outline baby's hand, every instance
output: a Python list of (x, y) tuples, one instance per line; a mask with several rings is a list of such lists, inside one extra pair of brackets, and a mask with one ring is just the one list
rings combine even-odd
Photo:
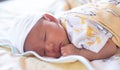
[(74, 45), (70, 44), (66, 45), (65, 46), (61, 48), (61, 52), (62, 56), (75, 55), (79, 55), (80, 49), (76, 48)]

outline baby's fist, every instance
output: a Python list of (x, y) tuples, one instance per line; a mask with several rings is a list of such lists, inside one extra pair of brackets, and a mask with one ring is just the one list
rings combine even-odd
[(80, 49), (76, 48), (74, 45), (70, 44), (66, 45), (65, 46), (61, 48), (61, 52), (62, 56), (75, 55), (79, 55), (79, 53)]

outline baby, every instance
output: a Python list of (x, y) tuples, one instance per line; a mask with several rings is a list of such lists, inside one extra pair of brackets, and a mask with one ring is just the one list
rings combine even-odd
[[(37, 52), (40, 56), (54, 57), (57, 58), (61, 56), (75, 55), (79, 55), (84, 57), (88, 59), (89, 60), (93, 60), (107, 58), (111, 56), (117, 51), (117, 47), (115, 43), (112, 40), (112, 33), (100, 25), (100, 23), (95, 20), (86, 17), (92, 17), (97, 15), (96, 11), (94, 11), (98, 8), (94, 8), (91, 6), (87, 6), (88, 8), (85, 9), (86, 5), (85, 7), (82, 7), (76, 9), (78, 9), (82, 9), (82, 10), (77, 11), (73, 9), (72, 11), (69, 11), (65, 13), (58, 19), (52, 15), (48, 14), (44, 14), (35, 25), (31, 30), (26, 38), (24, 46), (24, 51), (33, 51)], [(101, 14), (102, 12), (100, 8)], [(109, 11), (108, 13), (110, 13)], [(113, 50), (110, 50), (111, 49)]]
[[(77, 55), (83, 56), (89, 60), (93, 60), (107, 58), (113, 55), (117, 50), (117, 46), (120, 46), (118, 43), (120, 43), (119, 41), (113, 40), (114, 36), (116, 36), (114, 32), (114, 27), (112, 32), (111, 28), (103, 26), (105, 24), (99, 20), (98, 19), (97, 15), (100, 15), (97, 13), (101, 12), (102, 13), (105, 8), (96, 8), (96, 6), (90, 5), (88, 3), (88, 5), (78, 8), (74, 9), (70, 11), (66, 12), (60, 16), (59, 17), (59, 18), (47, 13), (41, 14), (27, 15), (20, 15), (11, 20), (15, 21), (13, 22), (9, 22), (13, 24), (9, 25), (1, 24), (0, 35), (0, 45), (5, 46), (11, 46), (13, 50), (13, 52), (22, 53), (29, 51), (33, 51), (40, 55), (40, 56), (47, 57), (51, 57), (58, 58), (62, 56)], [(106, 15), (109, 15), (109, 13), (114, 14), (114, 11), (116, 14), (116, 10), (114, 9), (110, 9), (108, 9), (113, 11), (111, 12), (109, 11), (108, 10)], [(99, 17), (103, 17), (102, 15)], [(19, 19), (19, 21), (17, 20), (15, 19)], [(115, 16), (116, 18), (116, 15), (112, 15)], [(117, 21), (117, 19), (114, 20)]]
[[(67, 38), (69, 37), (67, 36), (72, 37), (70, 35), (70, 34), (67, 35), (67, 33), (65, 29), (62, 25), (60, 21), (51, 15), (49, 14), (44, 14), (43, 16), (31, 30), (28, 35), (25, 41), (24, 48), (25, 53), (27, 51), (33, 51), (37, 52), (40, 56), (55, 57), (57, 58), (61, 56), (76, 55), (80, 55), (85, 57), (90, 60), (100, 59), (109, 57), (111, 56), (116, 52), (117, 48), (115, 44), (113, 42), (109, 37), (108, 38), (105, 42), (104, 44), (105, 44), (103, 48), (98, 52), (97, 53), (92, 51), (88, 50), (89, 48), (88, 49), (84, 47), (84, 44), (79, 45), (81, 46), (76, 47), (73, 40)], [(80, 42), (81, 43), (82, 41), (85, 42), (84, 39), (86, 40), (86, 38), (88, 37), (82, 38), (85, 37), (80, 35), (80, 39), (82, 40), (79, 40), (78, 43)], [(97, 46), (97, 44), (95, 45), (94, 43), (95, 46), (96, 47), (91, 46), (87, 46), (89, 47), (94, 48), (92, 49), (96, 48), (97, 51), (97, 47), (99, 50), (99, 43)], [(103, 38), (105, 38), (108, 36), (104, 35), (104, 36), (105, 37), (99, 39), (102, 39), (101, 41), (105, 41), (104, 40)], [(80, 48), (77, 47), (82, 47)], [(78, 35), (77, 33), (76, 35)], [(92, 41), (94, 42), (94, 40)], [(77, 41), (74, 41), (76, 42), (77, 42)], [(83, 41), (82, 39), (83, 38)], [(111, 49), (113, 50), (110, 50)]]

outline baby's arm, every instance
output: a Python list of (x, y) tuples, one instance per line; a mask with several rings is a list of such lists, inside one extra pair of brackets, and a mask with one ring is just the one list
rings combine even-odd
[(116, 46), (110, 38), (108, 41), (102, 49), (97, 53), (91, 51), (86, 49), (79, 49), (72, 45), (73, 44), (66, 45), (66, 46), (61, 48), (61, 52), (63, 56), (74, 55), (80, 55), (88, 59), (89, 60), (94, 60), (107, 58), (115, 54), (117, 50), (117, 47)]

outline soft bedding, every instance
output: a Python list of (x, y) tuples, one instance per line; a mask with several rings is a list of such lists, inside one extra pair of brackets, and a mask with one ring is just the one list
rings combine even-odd
[[(74, 58), (72, 62), (71, 60), (69, 61), (65, 59), (67, 61), (69, 62), (63, 62), (64, 60), (56, 60), (60, 62), (58, 64), (56, 61), (52, 62), (48, 62), (49, 60), (47, 62), (39, 59), (33, 56), (27, 56), (29, 57), (23, 56), (16, 56), (15, 54), (11, 54), (10, 49), (11, 48), (0, 47), (0, 69), (3, 70), (80, 70), (78, 69), (83, 70), (87, 70), (87, 68), (84, 64), (79, 61), (73, 61), (75, 60)], [(88, 62), (84, 60), (82, 60), (85, 62)], [(90, 69), (91, 70), (93, 69), (89, 67)]]
[[(57, 59), (53, 59), (49, 58), (46, 59), (42, 58), (37, 58), (34, 56), (33, 55), (19, 56), (15, 54), (11, 53), (11, 52), (10, 48), (5, 47), (1, 46), (0, 49), (0, 70), (119, 70), (120, 68), (120, 50), (113, 56), (107, 59), (96, 60), (92, 61), (91, 62), (84, 58), (85, 57), (77, 56), (73, 56), (65, 57)], [(46, 11), (50, 12), (54, 14), (57, 14), (62, 11), (68, 10), (74, 7), (82, 5), (91, 2), (95, 2), (99, 0), (51, 0), (51, 2), (47, 2), (48, 0), (29, 0), (13, 0), (9, 1), (5, 0), (7, 1), (2, 1), (0, 4), (0, 23), (4, 23), (9, 22), (7, 21), (11, 19), (9, 19), (6, 21), (1, 18), (5, 18), (2, 16), (9, 16), (10, 12), (14, 13), (13, 14), (17, 13), (22, 14), (31, 13), (35, 12)], [(5, 11), (5, 9), (9, 10), (10, 11)], [(51, 8), (47, 7), (50, 6)], [(8, 14), (5, 14), (6, 13)]]
[[(0, 48), (0, 69), (3, 70), (118, 70), (120, 69), (119, 65), (120, 67), (120, 48), (118, 51), (115, 55), (110, 58), (101, 60), (95, 60), (91, 62), (85, 61), (84, 60), (84, 59), (79, 61), (78, 59), (78, 61), (66, 62), (58, 62), (60, 63), (52, 62), (47, 62), (39, 59), (33, 56), (27, 56), (29, 57), (23, 56), (16, 56), (15, 54), (11, 54), (10, 50), (9, 48), (1, 47)], [(87, 62), (84, 64), (82, 63)], [(90, 65), (88, 64), (89, 62), (90, 64)], [(88, 65), (88, 69), (87, 67)], [(70, 58), (71, 60), (71, 57)]]

